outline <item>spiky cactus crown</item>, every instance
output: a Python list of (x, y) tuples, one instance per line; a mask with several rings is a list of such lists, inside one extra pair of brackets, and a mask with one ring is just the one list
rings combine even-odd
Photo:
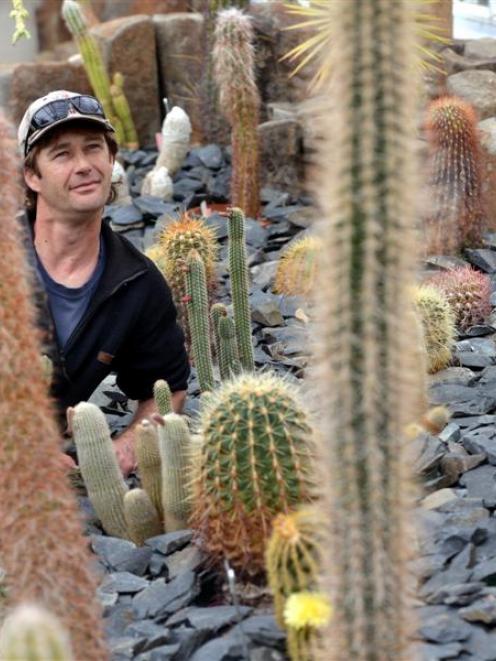
[(428, 214), (426, 227), (429, 252), (439, 253), (456, 252), (465, 247), (473, 247), (481, 244), (483, 228), (486, 222), (481, 181), (481, 152), (475, 111), (468, 103), (455, 97), (448, 96), (432, 101), (427, 110), (426, 126), (431, 155), (430, 182), (433, 208)]
[(282, 255), (278, 263), (274, 286), (274, 292), (287, 295), (306, 295), (310, 293), (314, 285), (317, 272), (317, 260), (319, 249), (321, 245), (320, 241), (316, 237), (310, 236), (306, 236), (292, 243)]
[(455, 324), (460, 331), (465, 331), (473, 325), (482, 324), (486, 321), (491, 311), (490, 297), (491, 293), (491, 281), (488, 275), (480, 272), (470, 267), (464, 267), (437, 274), (429, 280), (430, 284), (441, 291), (447, 299), (453, 311), (455, 318)]
[(285, 512), (298, 503), (309, 499), (310, 486), (311, 432), (306, 414), (291, 387), (275, 376), (268, 374), (255, 375), (243, 374), (235, 380), (226, 382), (206, 399), (201, 418), (201, 432), (204, 440), (201, 451), (200, 471), (196, 485), (194, 510), (191, 522), (204, 540), (207, 550), (216, 558), (227, 557), (233, 567), (243, 573), (258, 573), (263, 570), (265, 546), (270, 534), (273, 516), (280, 512)]
[(6, 573), (7, 608), (28, 601), (37, 601), (55, 614), (70, 633), (76, 658), (98, 661), (106, 657), (99, 607), (95, 599), (96, 581), (89, 568), (90, 556), (82, 532), (77, 504), (60, 463), (60, 435), (55, 422), (40, 359), (41, 348), (36, 327), (29, 272), (16, 215), (21, 206), (21, 192), (18, 187), (19, 175), (15, 141), (11, 127), (0, 117), (0, 150), (6, 162), (0, 172), (2, 231), (0, 235), (0, 249), (9, 257), (0, 263), (0, 418), (1, 424), (0, 463), (5, 469), (0, 485), (0, 550), (1, 564)]
[(415, 305), (422, 325), (427, 356), (427, 369), (428, 373), (434, 373), (448, 366), (451, 360), (455, 337), (455, 318), (449, 303), (443, 293), (431, 285), (423, 285), (415, 288), (413, 293)]

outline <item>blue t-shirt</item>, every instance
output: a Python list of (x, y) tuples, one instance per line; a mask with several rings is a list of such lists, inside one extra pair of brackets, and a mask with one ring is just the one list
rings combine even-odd
[(97, 264), (89, 280), (82, 287), (72, 288), (67, 287), (52, 279), (45, 269), (36, 253), (37, 267), (48, 298), (48, 302), (53, 318), (59, 346), (63, 349), (67, 341), (85, 312), (95, 291), (105, 266), (105, 248), (103, 239), (101, 237), (99, 255)]

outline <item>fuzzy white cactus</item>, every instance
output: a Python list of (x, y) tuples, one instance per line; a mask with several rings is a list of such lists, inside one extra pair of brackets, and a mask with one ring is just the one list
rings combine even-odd
[(189, 149), (192, 128), (189, 118), (185, 111), (178, 106), (174, 106), (164, 120), (162, 127), (162, 141), (157, 161), (156, 168), (161, 167), (166, 167), (171, 176), (180, 169)]
[(141, 194), (154, 196), (165, 200), (169, 200), (172, 198), (173, 190), (173, 184), (169, 174), (168, 169), (164, 166), (156, 167), (146, 175), (142, 185)]
[(121, 163), (116, 160), (114, 163), (111, 180), (115, 187), (117, 195), (114, 201), (114, 204), (125, 206), (132, 203), (129, 187), (129, 184), (126, 173)]

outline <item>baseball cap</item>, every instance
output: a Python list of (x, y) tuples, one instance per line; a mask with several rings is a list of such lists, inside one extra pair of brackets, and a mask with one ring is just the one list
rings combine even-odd
[(114, 128), (106, 117), (101, 104), (95, 97), (64, 90), (56, 90), (32, 102), (27, 109), (20, 123), (18, 131), (18, 143), (24, 157), (40, 138), (55, 127), (70, 121), (82, 119), (92, 121), (109, 131), (114, 132)]

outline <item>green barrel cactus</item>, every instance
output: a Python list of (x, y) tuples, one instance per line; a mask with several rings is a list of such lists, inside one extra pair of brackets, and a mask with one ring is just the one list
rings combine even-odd
[(229, 266), (231, 282), (232, 299), (239, 358), (244, 371), (254, 371), (254, 356), (251, 332), (251, 319), (249, 301), (249, 274), (245, 238), (245, 219), (242, 209), (233, 207), (229, 210), (228, 225), (228, 238)]
[(125, 517), (129, 539), (139, 546), (142, 546), (147, 539), (159, 535), (163, 533), (163, 526), (159, 516), (149, 496), (145, 490), (140, 488), (135, 488), (130, 490), (125, 494), (123, 504)]
[(165, 380), (157, 380), (154, 385), (153, 392), (154, 399), (157, 407), (158, 413), (162, 416), (172, 412), (172, 397), (169, 385)]
[(109, 535), (126, 539), (128, 535), (124, 512), (123, 499), (128, 489), (119, 468), (108, 426), (103, 412), (93, 403), (81, 402), (73, 409), (72, 422), (74, 440), (76, 445), (80, 470), (90, 499), (101, 522), (104, 529)]
[(428, 373), (434, 373), (447, 367), (451, 361), (456, 334), (454, 314), (445, 295), (433, 286), (429, 285), (423, 285), (414, 289), (414, 302), (422, 327), (427, 359), (427, 369)]
[(214, 559), (227, 558), (234, 569), (244, 574), (257, 574), (263, 571), (266, 545), (271, 533), (272, 521), (276, 514), (288, 511), (298, 504), (309, 500), (311, 484), (311, 430), (306, 413), (299, 400), (295, 389), (276, 376), (266, 373), (259, 375), (245, 374), (223, 384), (204, 401), (201, 416), (201, 433), (203, 440), (194, 487), (194, 503), (191, 521), (192, 527), (198, 531), (206, 549)]
[(162, 496), (161, 460), (158, 445), (158, 437), (156, 427), (145, 419), (136, 426), (135, 433), (135, 451), (138, 469), (141, 485), (148, 495), (161, 519), (163, 519)]
[(3, 623), (0, 629), (0, 660), (5, 661), (74, 661), (69, 636), (57, 618), (50, 612), (35, 604), (24, 604), (15, 608)]
[(189, 515), (191, 508), (190, 486), (191, 476), (192, 444), (186, 420), (173, 412), (163, 417), (163, 424), (158, 425), (159, 448), (162, 464), (162, 499), (164, 515), (164, 525), (166, 532), (170, 532), (187, 528)]
[(201, 392), (214, 389), (214, 381), (208, 308), (208, 295), (206, 282), (205, 267), (198, 251), (192, 250), (187, 257), (186, 264), (186, 282), (188, 319), (191, 335), (193, 360), (196, 368)]

